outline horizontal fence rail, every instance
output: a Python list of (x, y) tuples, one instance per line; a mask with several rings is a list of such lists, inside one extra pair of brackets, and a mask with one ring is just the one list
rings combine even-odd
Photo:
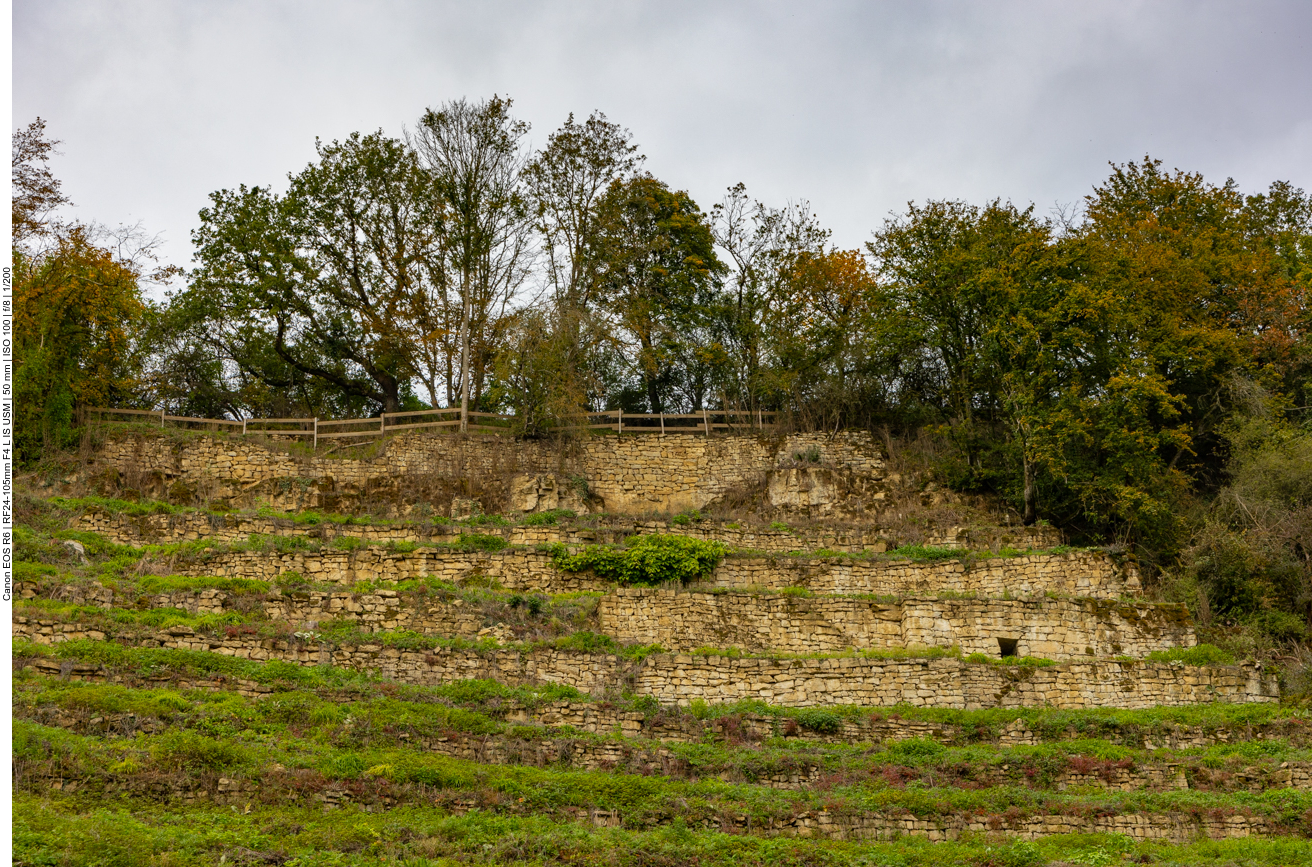
[[(94, 407), (88, 410), (90, 422), (99, 424), (136, 421), (195, 430), (230, 430), (235, 433), (308, 439), (316, 448), (320, 441), (343, 441), (339, 445), (359, 445), (379, 439), (388, 434), (417, 430), (459, 432), (461, 411), (455, 408), (395, 412), (364, 419), (327, 420), (315, 418), (215, 419), (168, 415), (165, 411), (121, 409)], [(743, 432), (771, 430), (776, 426), (777, 413), (773, 411), (705, 410), (693, 413), (626, 413), (619, 409), (581, 414), (582, 424), (551, 429), (560, 432), (586, 430), (612, 431), (616, 433), (684, 433), (710, 435), (716, 431)], [(517, 430), (516, 416), (470, 410), (466, 430), (471, 433), (512, 434)]]

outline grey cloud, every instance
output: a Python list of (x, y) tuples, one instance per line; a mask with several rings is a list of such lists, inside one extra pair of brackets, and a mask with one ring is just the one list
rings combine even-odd
[(569, 114), (602, 110), (634, 131), (654, 173), (710, 206), (730, 184), (743, 180), (755, 196), (774, 203), (807, 197), (842, 246), (855, 246), (906, 200), (952, 196), (977, 201), (997, 196), (1047, 207), (1077, 200), (1106, 175), (1107, 165), (1150, 154), (1218, 181), (1232, 175), (1248, 190), (1281, 178), (1312, 187), (1312, 6), (1302, 2), (902, 3), (588, 3), (108, 2), (17, 0), (14, 4), (14, 125), (41, 114), (64, 146), (56, 167), (82, 218), (113, 222), (138, 220), (166, 237), (168, 259), (186, 264), (189, 233), (209, 191), (238, 184), (277, 184), (313, 157), (313, 140), (380, 128), (397, 134), (428, 105), (463, 96), (512, 95), (539, 144)]

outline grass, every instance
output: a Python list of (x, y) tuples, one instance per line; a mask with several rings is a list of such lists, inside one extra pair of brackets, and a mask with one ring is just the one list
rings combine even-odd
[[(178, 624), (209, 634), (283, 637), (287, 625), (268, 621), (261, 603), (287, 590), (344, 590), (284, 574), (279, 582), (153, 574), (171, 560), (197, 565), (221, 553), (375, 549), (404, 555), (424, 543), (287, 535), (278, 529), (231, 544), (116, 545), (99, 535), (64, 529), (68, 516), (92, 509), (133, 518), (187, 512), (165, 504), (82, 498), (40, 506), (19, 530), (17, 578), (39, 585), (41, 598), (16, 604), (15, 612), (94, 626), (125, 641), (76, 641), (50, 647), (14, 642), (15, 864), (440, 864), (463, 863), (705, 865), (967, 864), (976, 867), (1143, 862), (1218, 865), (1312, 863), (1308, 841), (1295, 837), (1166, 845), (1103, 835), (1073, 835), (1030, 843), (986, 835), (938, 844), (911, 837), (878, 843), (774, 838), (770, 826), (805, 814), (843, 821), (876, 813), (938, 821), (957, 816), (1176, 814), (1191, 822), (1245, 814), (1266, 817), (1288, 836), (1312, 832), (1312, 793), (1276, 788), (1249, 794), (1247, 779), (1265, 780), (1283, 764), (1312, 764), (1312, 723), (1299, 707), (1210, 705), (1130, 711), (1107, 710), (776, 707), (753, 701), (697, 704), (681, 711), (629, 693), (622, 679), (607, 693), (590, 696), (563, 685), (512, 686), (483, 678), (431, 686), (397, 683), (350, 669), (247, 660), (205, 652), (128, 646), (128, 642)], [(364, 633), (353, 619), (320, 620), (313, 640), (424, 652), (514, 650), (620, 656), (619, 670), (663, 649), (618, 643), (594, 626), (598, 594), (511, 593), (424, 578), (400, 582), (359, 582), (354, 592), (398, 591), (405, 606), (459, 602), (467, 612), (513, 626), (520, 640), (509, 645), (396, 631)], [(509, 528), (603, 523), (562, 510), (514, 518), (483, 516), (450, 524), (451, 550), (481, 553), (507, 549)], [(1181, 792), (1056, 790), (1064, 774), (1081, 773), (1096, 781), (1165, 764), (1183, 767), (1193, 788)], [(229, 596), (230, 609), (214, 616), (146, 606), (141, 596), (216, 590)], [(590, 708), (601, 729), (593, 732), (533, 724), (539, 712), (558, 700)], [(106, 682), (87, 683), (20, 667), (34, 656), (98, 666)], [(992, 554), (911, 545), (880, 556), (921, 561), (1041, 553), (1006, 550)], [(53, 597), (96, 579), (115, 589), (116, 609), (77, 605)], [(220, 776), (251, 786), (230, 804), (184, 801), (190, 789), (212, 790)], [(1215, 665), (1233, 661), (1220, 649), (1202, 646), (1149, 658), (1154, 661)], [(333, 514), (284, 515), (261, 510), (258, 516), (310, 525), (384, 522)], [(887, 658), (961, 657), (955, 647), (819, 655)], [(999, 733), (1020, 718), (1040, 740), (1036, 745), (999, 747)], [(1179, 732), (1231, 741), (1187, 749), (1146, 748)], [(872, 734), (899, 722), (931, 725), (908, 740), (871, 743)], [(646, 735), (682, 732), (666, 742), (623, 736), (606, 721), (641, 718)], [(594, 828), (588, 816), (614, 810), (622, 827)], [(1048, 659), (969, 660), (993, 665), (1050, 665)], [(83, 565), (61, 543), (79, 540), (93, 562)], [(775, 777), (802, 780), (787, 791), (762, 784)], [(697, 653), (747, 657), (739, 649), (707, 647)], [(347, 802), (325, 810), (331, 792)], [(77, 787), (52, 792), (53, 778)], [(822, 549), (809, 556), (852, 556)], [(687, 512), (675, 524), (703, 520)]]
[(273, 853), (295, 867), (391, 863), (422, 867), (463, 863), (557, 865), (698, 865), (702, 867), (811, 867), (842, 864), (854, 867), (938, 867), (948, 864), (970, 867), (1031, 867), (1059, 860), (1069, 864), (1103, 865), (1125, 861), (1217, 867), (1312, 864), (1309, 843), (1291, 838), (1202, 841), (1181, 845), (1133, 841), (1114, 835), (1061, 835), (1032, 843), (978, 838), (939, 843), (913, 837), (878, 843), (748, 837), (695, 828), (677, 817), (654, 831), (590, 827), (584, 822), (479, 809), (460, 816), (414, 805), (378, 813), (352, 807), (326, 812), (319, 806), (251, 804), (250, 810), (204, 805), (184, 810), (164, 809), (129, 799), (101, 806), (86, 805), (74, 797), (20, 795), (15, 802), (14, 850), (17, 863), (52, 865), (164, 865), (178, 867), (235, 863), (243, 852)]

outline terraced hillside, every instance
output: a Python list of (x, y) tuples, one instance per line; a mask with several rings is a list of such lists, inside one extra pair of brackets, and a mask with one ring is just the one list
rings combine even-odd
[(1135, 564), (1098, 549), (1070, 550), (1052, 531), (1010, 528), (1001, 514), (893, 476), (868, 438), (598, 437), (564, 449), (485, 438), (399, 436), (352, 458), (216, 437), (126, 430), (59, 476), (31, 479), (19, 498), (19, 600), (14, 604), (15, 854), (21, 864), (977, 864), (1292, 864), (1312, 861), (1312, 721), (1280, 700), (1279, 671), (1199, 643), (1187, 609), (1147, 598)]

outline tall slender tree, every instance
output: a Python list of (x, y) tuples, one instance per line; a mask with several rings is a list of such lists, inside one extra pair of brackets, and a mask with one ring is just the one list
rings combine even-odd
[[(462, 432), (467, 430), (471, 388), (482, 390), (482, 378), (492, 361), (491, 333), (510, 311), (511, 302), (528, 276), (532, 254), (531, 216), (521, 177), (529, 156), (522, 142), (530, 126), (511, 117), (512, 100), (497, 97), (473, 104), (461, 98), (427, 110), (409, 140), (430, 176), (432, 193), (446, 215), (443, 263), (449, 271), (450, 284), (457, 287), (461, 303), (459, 392)], [(471, 349), (476, 342), (481, 356), (471, 369)]]

